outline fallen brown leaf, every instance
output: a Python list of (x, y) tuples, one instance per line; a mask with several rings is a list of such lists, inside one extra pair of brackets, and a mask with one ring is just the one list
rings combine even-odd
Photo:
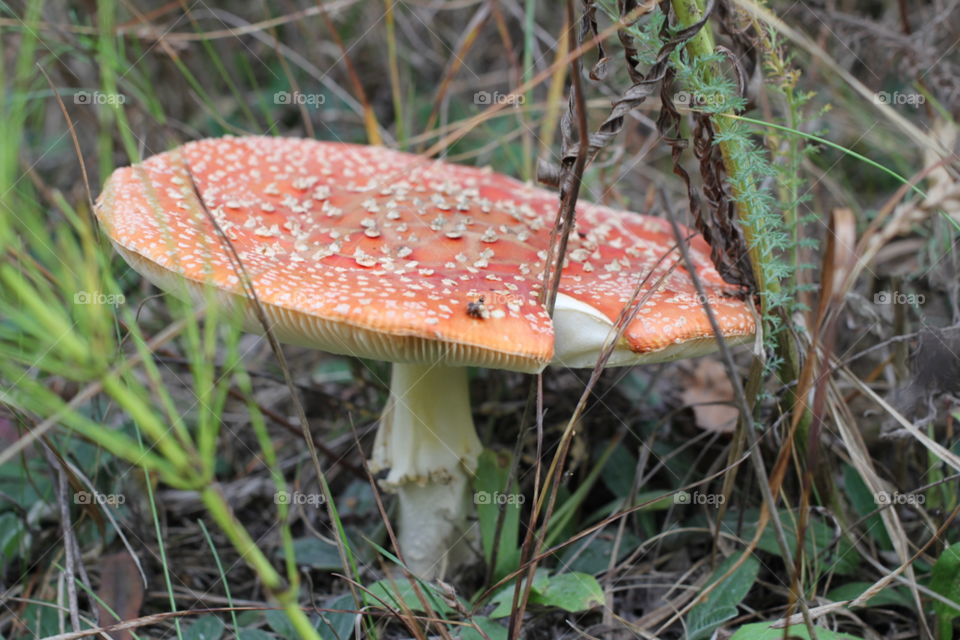
[[(101, 602), (97, 603), (100, 625), (104, 626), (138, 617), (143, 600), (144, 591), (136, 564), (127, 551), (103, 556), (99, 560), (101, 580), (97, 595)], [(131, 631), (126, 629), (110, 632), (109, 636), (115, 640), (129, 640), (132, 636)]]
[(734, 390), (723, 365), (720, 361), (710, 358), (703, 358), (693, 364), (692, 370), (684, 375), (684, 387), (681, 397), (685, 404), (692, 406), (697, 426), (706, 430), (724, 433), (733, 432), (740, 411), (732, 404), (734, 400)]

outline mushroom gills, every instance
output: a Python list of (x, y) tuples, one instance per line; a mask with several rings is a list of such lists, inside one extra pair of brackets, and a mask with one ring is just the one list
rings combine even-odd
[[(602, 350), (615, 335), (615, 325), (607, 316), (589, 304), (558, 291), (553, 319), (555, 336), (555, 348), (553, 364), (573, 368), (590, 368), (594, 366)], [(606, 366), (615, 366), (632, 364), (636, 357), (630, 348), (629, 343), (621, 337), (614, 349)]]

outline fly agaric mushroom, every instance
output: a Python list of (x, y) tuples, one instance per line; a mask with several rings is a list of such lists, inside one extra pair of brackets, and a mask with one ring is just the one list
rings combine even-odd
[[(271, 137), (225, 138), (196, 141), (113, 173), (98, 202), (97, 216), (126, 262), (162, 289), (198, 297), (209, 283), (243, 311), (249, 330), (262, 330), (219, 232), (230, 239), (274, 333), (280, 341), (393, 363), (389, 398), (374, 445), (371, 467), (387, 472), (380, 485), (400, 495), (400, 549), (409, 568), (422, 577), (434, 577), (464, 558), (467, 550), (470, 482), (481, 448), (470, 413), (467, 365), (533, 373), (550, 363), (591, 368), (641, 278), (649, 274), (645, 301), (617, 343), (608, 365), (622, 365), (689, 357), (715, 350), (716, 341), (688, 272), (661, 263), (675, 242), (668, 222), (587, 203), (578, 205), (576, 231), (572, 233), (552, 321), (539, 296), (557, 203), (556, 195), (484, 169), (454, 165), (375, 147)], [(748, 340), (755, 330), (749, 304), (724, 294), (730, 289), (713, 268), (705, 240), (694, 235), (688, 250), (725, 336), (732, 342)]]

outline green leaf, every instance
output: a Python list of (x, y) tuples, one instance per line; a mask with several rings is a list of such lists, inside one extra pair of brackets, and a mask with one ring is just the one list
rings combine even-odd
[(893, 549), (892, 544), (882, 519), (879, 513), (872, 513), (877, 509), (877, 504), (872, 493), (856, 470), (852, 465), (846, 464), (844, 468), (843, 475), (847, 496), (858, 518), (865, 518), (861, 525), (860, 529), (875, 539), (880, 546), (885, 549)]
[(675, 494), (667, 494), (662, 490), (656, 490), (636, 493), (633, 506), (649, 503), (644, 506), (640, 511), (661, 511), (670, 509), (676, 502)]
[(299, 636), (289, 618), (284, 611), (276, 610), (270, 610), (265, 612), (265, 617), (268, 625), (277, 635), (286, 640), (299, 640)]
[[(618, 391), (628, 400), (655, 406), (659, 404), (662, 400), (656, 386), (651, 386), (649, 374), (642, 374), (638, 371), (632, 370), (619, 381), (617, 387)], [(631, 481), (635, 470), (635, 464), (631, 467), (630, 474)], [(619, 20), (619, 11), (616, 11), (617, 15)]]
[(255, 625), (259, 623), (261, 616), (261, 611), (255, 611), (247, 610), (245, 611), (240, 611), (237, 616), (236, 622), (237, 628), (242, 628)]
[[(903, 606), (909, 608), (913, 608), (913, 602), (905, 589), (888, 587), (883, 589), (867, 601), (864, 606), (871, 607)], [(868, 582), (851, 582), (832, 589), (827, 595), (827, 598), (835, 602), (853, 600), (865, 592), (874, 583)]]
[(0, 514), (0, 569), (5, 570), (9, 563), (21, 555), (22, 547), (25, 547), (29, 537), (26, 527), (20, 517), (12, 513)]
[[(596, 574), (608, 569), (615, 540), (615, 533), (604, 533), (592, 538), (588, 537), (568, 548), (561, 557), (561, 565), (572, 571), (577, 571), (592, 574)], [(621, 561), (641, 544), (642, 539), (629, 531), (624, 531), (618, 551), (617, 562)], [(611, 528), (616, 532), (616, 527)]]
[[(491, 499), (477, 500), (478, 496), (520, 495), (507, 493), (507, 480), (511, 459), (510, 454), (499, 454), (490, 450), (484, 450), (480, 455), (474, 484), (482, 546), (486, 563), (490, 565), (496, 547), (496, 565), (493, 572), (494, 580), (498, 580), (519, 567), (520, 549), (519, 542), (520, 500), (509, 500), (502, 502)], [(496, 531), (501, 509), (505, 511), (499, 538)]]
[(593, 486), (599, 478), (601, 473), (610, 457), (619, 447), (610, 441), (599, 455), (587, 476), (578, 483), (575, 490), (566, 497), (562, 491), (558, 495), (557, 506), (548, 525), (548, 533), (543, 543), (548, 547), (552, 546), (557, 540), (568, 536), (578, 509), (585, 501)]
[[(762, 622), (742, 626), (731, 636), (729, 640), (781, 640), (786, 636), (793, 638), (800, 638), (804, 640), (810, 640), (810, 635), (805, 625), (792, 625), (786, 631), (782, 628), (772, 628), (768, 622)], [(837, 632), (819, 627), (814, 627), (819, 640), (862, 640), (858, 637), (850, 634)]]
[[(515, 583), (511, 582), (503, 587), (492, 596), (489, 602), (496, 605), (493, 611), (488, 614), (490, 618), (500, 618), (509, 616), (511, 612)], [(548, 582), (549, 584), (548, 570), (544, 568), (538, 568), (535, 573), (530, 598), (546, 589)], [(524, 578), (522, 589), (526, 587), (526, 578)]]
[[(708, 596), (706, 600), (696, 605), (687, 616), (686, 623), (688, 640), (700, 640), (710, 637), (714, 631), (724, 623), (737, 615), (737, 607), (746, 596), (756, 580), (760, 565), (759, 561), (750, 555), (732, 574), (721, 582)], [(727, 573), (740, 558), (741, 554), (735, 554), (723, 561), (712, 574), (707, 584), (713, 584)]]
[[(930, 588), (940, 595), (954, 602), (960, 602), (960, 543), (955, 543), (944, 550), (937, 560), (932, 570)], [(947, 640), (953, 638), (953, 620), (960, 615), (960, 608), (949, 605), (939, 601), (934, 601), (933, 606), (937, 619), (939, 640)]]
[[(3, 491), (5, 498), (4, 503), (12, 501), (20, 506), (25, 510), (30, 510), (34, 504), (41, 501), (52, 502), (55, 498), (52, 482), (47, 475), (41, 472), (41, 467), (37, 463), (42, 461), (27, 460), (24, 465), (19, 461), (0, 465), (0, 491)], [(0, 504), (0, 509), (5, 510), (6, 504)], [(75, 447), (80, 443), (71, 443), (71, 447)], [(77, 458), (84, 460), (88, 458)]]
[(325, 604), (324, 609), (343, 610), (343, 613), (325, 612), (314, 618), (314, 625), (325, 640), (347, 640), (353, 637), (354, 624), (358, 614), (348, 612), (356, 609), (356, 603), (351, 594), (347, 594), (331, 599)]
[(658, 438), (653, 444), (652, 450), (657, 460), (665, 466), (668, 473), (668, 477), (677, 478), (681, 478), (686, 477), (690, 469), (694, 467), (694, 457), (690, 452), (689, 448), (679, 447), (675, 444), (668, 443)]
[(543, 590), (531, 594), (529, 602), (542, 605), (559, 608), (569, 612), (576, 612), (585, 611), (604, 604), (605, 600), (603, 590), (594, 576), (584, 573), (573, 572), (561, 574), (551, 577)]
[(341, 560), (336, 546), (315, 537), (304, 537), (293, 540), (293, 548), (298, 566), (304, 566), (321, 570), (338, 570), (342, 568)]
[(197, 618), (183, 633), (184, 640), (220, 640), (225, 630), (225, 624), (219, 617), (212, 615), (205, 615)]
[(246, 628), (244, 629), (240, 629), (236, 636), (238, 640), (274, 640), (272, 635), (259, 629)]
[(508, 640), (508, 633), (506, 627), (486, 617), (473, 617), (472, 622), (478, 626), (483, 633), (482, 634), (472, 627), (460, 627), (461, 631), (455, 637), (461, 640)]
[(358, 479), (348, 484), (336, 499), (336, 503), (341, 515), (356, 515), (364, 517), (372, 513), (379, 513), (376, 500), (370, 485), (365, 479), (361, 480)]
[(312, 381), (316, 385), (328, 383), (347, 382), (352, 380), (353, 376), (353, 372), (350, 361), (342, 357), (328, 356), (319, 361), (311, 373)]
[[(844, 537), (836, 538), (835, 531), (832, 526), (817, 518), (810, 517), (804, 539), (804, 551), (807, 558), (816, 560), (815, 566), (819, 575), (829, 572), (839, 575), (855, 575), (860, 562), (859, 556), (848, 539)], [(723, 520), (726, 525), (746, 539), (751, 539), (755, 533), (759, 516), (759, 509), (747, 509), (740, 513), (731, 509)], [(796, 527), (798, 518), (795, 513), (789, 510), (781, 510), (779, 514), (789, 549), (795, 549), (797, 545)], [(761, 536), (758, 547), (764, 551), (780, 557), (781, 551), (775, 535), (773, 525), (768, 525)], [(737, 523), (742, 519), (742, 527)]]
[(622, 498), (628, 497), (631, 491), (636, 470), (637, 460), (626, 447), (617, 447), (613, 452), (601, 471), (601, 476), (606, 487), (616, 496)]
[(27, 628), (28, 632), (26, 636), (32, 638), (38, 638), (56, 635), (61, 631), (58, 616), (58, 610), (52, 607), (33, 604), (27, 604), (22, 614), (17, 616)]
[[(388, 606), (396, 610), (402, 610), (406, 608), (413, 611), (424, 612), (424, 607), (417, 595), (411, 582), (401, 579), (396, 580), (381, 580), (371, 584), (362, 596), (367, 605), (381, 607)], [(418, 585), (423, 596), (437, 614), (445, 614), (450, 612), (451, 608), (446, 604), (438, 591), (427, 583), (420, 581)]]

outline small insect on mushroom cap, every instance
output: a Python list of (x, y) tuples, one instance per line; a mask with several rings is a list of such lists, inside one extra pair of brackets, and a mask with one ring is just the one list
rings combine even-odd
[(490, 317), (490, 312), (485, 305), (485, 296), (481, 296), (474, 301), (467, 302), (467, 314), (471, 317), (482, 320), (486, 319)]

